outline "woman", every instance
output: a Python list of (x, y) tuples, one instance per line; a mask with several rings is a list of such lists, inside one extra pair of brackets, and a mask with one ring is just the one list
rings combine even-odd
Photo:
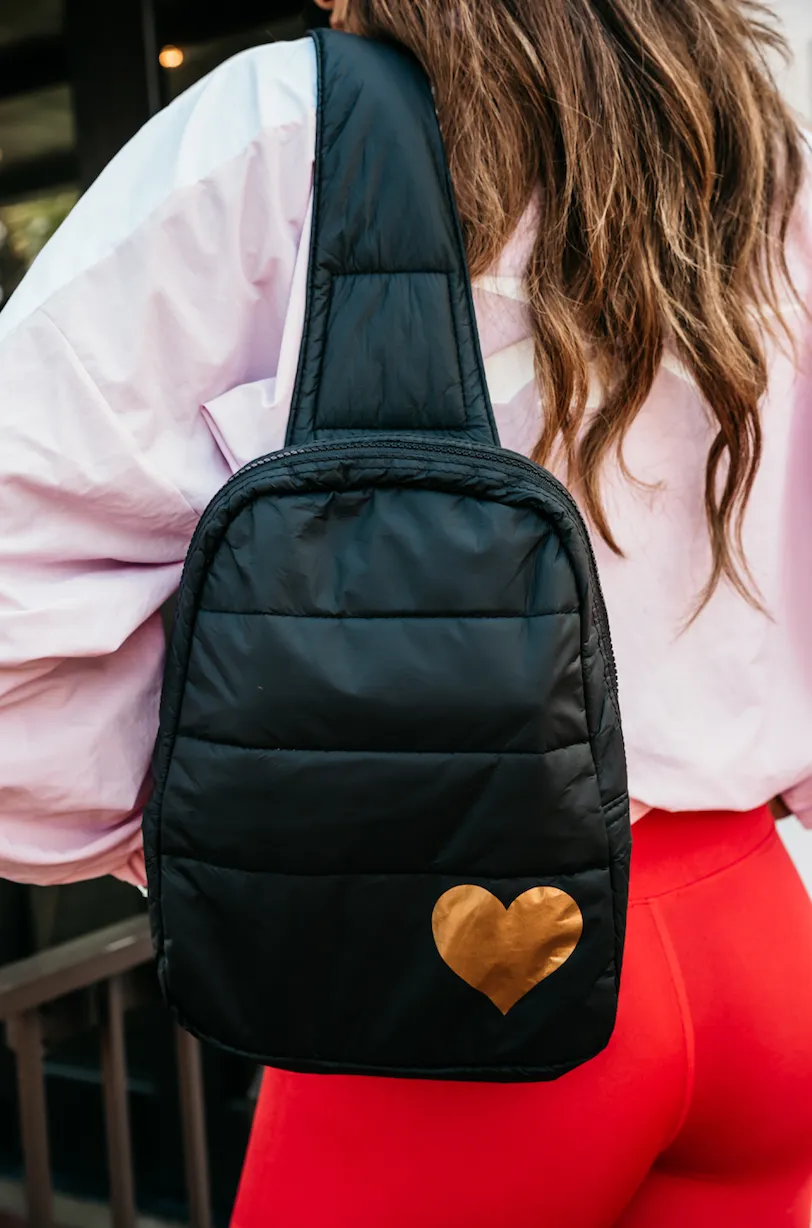
[[(812, 194), (808, 150), (770, 80), (763, 54), (778, 41), (748, 0), (340, 0), (332, 21), (358, 34), (397, 39), (418, 54), (433, 83), (468, 245), (483, 350), (502, 443), (558, 471), (580, 499), (598, 550), (619, 668), (636, 833), (626, 965), (617, 1031), (606, 1053), (552, 1085), (488, 1086), (268, 1073), (263, 1086), (234, 1227), (499, 1228), (509, 1225), (808, 1228), (812, 1190), (812, 908), (776, 835), (771, 811), (812, 819), (812, 638), (808, 597), (812, 439)], [(139, 826), (160, 685), (162, 638), (159, 609), (175, 588), (192, 529), (208, 501), (236, 467), (283, 444), (302, 328), (315, 119), (315, 59), (308, 42), (262, 47), (229, 62), (155, 118), (118, 157), (73, 212), (0, 317), (2, 410), (0, 600), (2, 806), (0, 871), (22, 882), (62, 882), (109, 873), (143, 884)]]

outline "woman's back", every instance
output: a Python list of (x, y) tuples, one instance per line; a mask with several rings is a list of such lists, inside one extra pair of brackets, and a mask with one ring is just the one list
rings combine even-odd
[[(691, 374), (667, 344), (651, 392), (627, 432), (623, 452), (628, 476), (614, 455), (607, 458), (602, 477), (607, 516), (621, 555), (593, 534), (618, 662), (632, 798), (669, 810), (696, 810), (711, 801), (718, 807), (746, 810), (812, 773), (808, 732), (812, 726), (812, 642), (808, 618), (812, 556), (808, 531), (810, 508), (808, 460), (812, 452), (812, 214), (812, 152), (789, 237), (788, 263), (797, 298), (787, 287), (782, 305), (790, 337), (778, 333), (767, 345), (768, 387), (760, 406), (764, 449), (743, 522), (743, 552), (764, 609), (748, 602), (729, 583), (718, 586), (697, 615), (699, 598), (712, 566), (704, 499), (706, 464), (716, 427)], [(503, 446), (531, 456), (541, 432), (543, 401), (535, 375), (532, 332), (528, 324), (524, 275), (535, 223), (531, 209), (493, 271), (475, 284), (475, 300), (491, 396)], [(599, 377), (594, 375), (584, 429), (602, 401)], [(568, 470), (559, 449), (549, 466), (565, 482)], [(812, 789), (793, 795), (799, 811), (812, 808)]]
[[(112, 164), (51, 243), (0, 318), (0, 350), (5, 396), (4, 550), (11, 566), (4, 603), (5, 657), (2, 751), (15, 792), (15, 836), (9, 827), (5, 872), (26, 877), (43, 857), (33, 850), (52, 839), (63, 848), (55, 875), (114, 867), (138, 847), (139, 787), (151, 748), (161, 647), (158, 627), (141, 624), (172, 593), (197, 516), (233, 469), (284, 443), (303, 320), (315, 123), (315, 64), (309, 40), (250, 51), (230, 62), (156, 118)], [(812, 328), (803, 308), (810, 295), (812, 198), (807, 177), (789, 239), (789, 261), (799, 301), (786, 288), (784, 306), (795, 349), (780, 334), (768, 344), (769, 390), (762, 404), (763, 454), (746, 512), (742, 545), (763, 610), (724, 581), (695, 614), (712, 565), (704, 499), (706, 460), (716, 429), (690, 375), (667, 344), (651, 393), (628, 428), (623, 451), (630, 481), (611, 452), (602, 463), (602, 498), (620, 555), (594, 532), (618, 660), (632, 797), (639, 805), (679, 810), (711, 805), (746, 809), (799, 785), (794, 807), (812, 810), (805, 782), (812, 774), (812, 635), (807, 617), (808, 414), (812, 393)], [(538, 229), (532, 204), (497, 263), (475, 282), (475, 302), (490, 389), (502, 445), (531, 455), (545, 424), (524, 275)], [(105, 778), (105, 833), (95, 826), (99, 803), (94, 776), (65, 774), (88, 721), (95, 731), (90, 750)], [(124, 742), (110, 714), (146, 691), (151, 697), (135, 736)], [(46, 560), (57, 554), (70, 584), (73, 619), (59, 618), (66, 591), (45, 585)], [(53, 432), (53, 404), (59, 404), (59, 445), (31, 471), (32, 441)], [(87, 556), (121, 561), (103, 572), (86, 570)], [(597, 375), (581, 435), (601, 402)], [(91, 525), (77, 496), (81, 489), (97, 511)], [(38, 482), (61, 493), (43, 509)], [(566, 466), (554, 450), (548, 464), (566, 480)], [(46, 736), (32, 742), (25, 729), (35, 721)], [(54, 674), (71, 697), (69, 719)], [(29, 820), (50, 830), (34, 836)]]
[[(781, 846), (765, 803), (779, 793), (804, 817), (812, 817), (812, 633), (807, 612), (812, 323), (812, 182), (799, 137), (753, 60), (729, 54), (757, 37), (740, 24), (755, 7), (737, 0), (513, 0), (353, 0), (356, 19), (419, 39), (427, 5), (434, 5), (434, 51), (462, 30), (520, 53), (539, 78), (512, 90), (544, 115), (551, 89), (540, 50), (525, 38), (515, 15), (572, 20), (573, 56), (594, 34), (621, 49), (612, 72), (657, 92), (664, 147), (680, 132), (681, 150), (657, 162), (671, 189), (659, 198), (640, 163), (635, 198), (624, 185), (608, 248), (599, 193), (581, 216), (559, 136), (576, 113), (562, 108), (558, 137), (513, 165), (517, 177), (501, 176), (505, 114), (478, 84), (482, 142), (473, 149), (445, 132), (469, 244), (482, 349), (502, 443), (546, 462), (570, 484), (590, 519), (615, 642), (632, 795), (647, 814), (637, 826), (618, 1026), (605, 1053), (551, 1085), (469, 1085), (270, 1073), (260, 1100), (235, 1226), (445, 1228), (564, 1222), (571, 1228), (712, 1228), (808, 1228), (812, 1142), (812, 937), (809, 902)], [(284, 444), (301, 341), (308, 262), (316, 93), (314, 52), (308, 42), (263, 47), (231, 61), (151, 121), (84, 197), (0, 317), (0, 520), (0, 873), (23, 881), (62, 882), (109, 873), (143, 883), (140, 823), (157, 720), (164, 641), (159, 610), (176, 588), (190, 538), (207, 503), (237, 467)], [(648, 30), (708, 18), (725, 38), (734, 122), (693, 151), (680, 124), (689, 102), (680, 72), (658, 78)], [(597, 110), (581, 136), (622, 173), (634, 132), (604, 129)], [(457, 45), (451, 77), (432, 73), (437, 97), (469, 99)], [(710, 60), (697, 56), (709, 85), (691, 100), (699, 114), (722, 100)], [(668, 214), (686, 176), (696, 190), (691, 207)], [(562, 72), (567, 60), (550, 33), (546, 50)], [(733, 158), (734, 134), (759, 165)], [(781, 217), (791, 216), (784, 278)], [(697, 237), (713, 205), (717, 230)], [(729, 177), (698, 174), (720, 162)], [(777, 151), (754, 138), (771, 129)]]

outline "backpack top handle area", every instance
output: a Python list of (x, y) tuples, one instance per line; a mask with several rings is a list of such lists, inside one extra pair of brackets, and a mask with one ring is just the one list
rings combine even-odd
[(485, 380), (461, 229), (429, 83), (415, 59), (401, 49), (343, 33), (318, 29), (312, 33), (316, 47), (319, 86), (312, 231), (305, 326), (286, 444), (296, 446), (319, 439), (343, 439), (383, 432), (499, 445)]

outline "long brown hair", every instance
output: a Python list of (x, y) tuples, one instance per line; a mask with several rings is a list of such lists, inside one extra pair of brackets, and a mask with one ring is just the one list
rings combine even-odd
[[(533, 455), (543, 465), (558, 442), (563, 446), (570, 480), (597, 532), (619, 553), (601, 498), (600, 471), (608, 452), (616, 450), (621, 463), (624, 436), (652, 388), (666, 341), (676, 349), (715, 419), (716, 432), (707, 458), (705, 500), (713, 567), (699, 603), (702, 608), (724, 575), (747, 600), (759, 604), (742, 551), (742, 520), (762, 453), (759, 403), (767, 383), (766, 333), (780, 316), (782, 290), (790, 284), (784, 243), (803, 172), (800, 134), (772, 79), (765, 56), (785, 46), (757, 0), (349, 0), (346, 26), (357, 33), (398, 41), (414, 51), (433, 84), (474, 277), (492, 266), (535, 194), (540, 218), (526, 283), (534, 336), (536, 370), (545, 409), (543, 430)], [(600, 412), (585, 420), (591, 366), (598, 371), (605, 392)]]

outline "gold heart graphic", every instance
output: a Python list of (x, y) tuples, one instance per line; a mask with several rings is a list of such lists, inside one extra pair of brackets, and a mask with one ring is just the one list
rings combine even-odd
[(432, 916), (432, 929), (438, 952), (452, 971), (467, 983), (487, 996), (504, 1015), (532, 988), (555, 971), (571, 956), (584, 929), (582, 914), (575, 900), (564, 891), (546, 886), (532, 888), (519, 895), (507, 909), (497, 898), (483, 887), (469, 884), (454, 887), (444, 893), (435, 904)]

